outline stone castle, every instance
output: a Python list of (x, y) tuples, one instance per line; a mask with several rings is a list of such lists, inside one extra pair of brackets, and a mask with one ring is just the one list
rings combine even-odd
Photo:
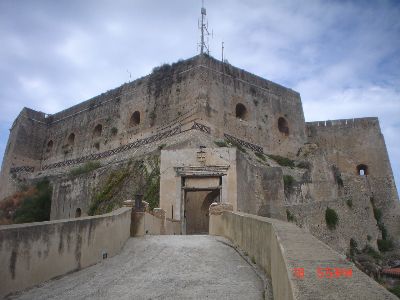
[[(300, 95), (296, 92), (205, 55), (200, 55), (189, 59), (157, 68), (149, 75), (126, 84), (53, 115), (24, 108), (13, 123), (3, 161), (0, 180), (1, 199), (17, 191), (21, 185), (32, 183), (42, 178), (48, 178), (53, 186), (51, 220), (64, 219), (107, 212), (121, 206), (122, 201), (142, 195), (152, 208), (159, 207), (163, 209), (167, 218), (177, 221), (183, 234), (208, 232), (208, 207), (214, 202), (230, 204), (237, 211), (289, 221), (295, 223), (341, 253), (348, 251), (351, 239), (356, 240), (360, 248), (368, 244), (377, 249), (377, 240), (390, 239), (398, 245), (400, 234), (400, 213), (399, 200), (385, 144), (377, 117), (313, 122), (305, 122)], [(326, 225), (326, 213), (328, 209), (337, 213), (338, 221), (333, 228)], [(72, 170), (96, 162), (96, 168), (78, 174)]]

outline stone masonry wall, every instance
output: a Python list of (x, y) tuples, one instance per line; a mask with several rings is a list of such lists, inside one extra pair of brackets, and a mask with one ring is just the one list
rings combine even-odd
[[(200, 96), (202, 97), (204, 114), (209, 122), (215, 126), (217, 135), (222, 137), (224, 132), (263, 147), (267, 153), (272, 153), (287, 156), (294, 156), (305, 141), (305, 129), (304, 116), (300, 96), (297, 92), (256, 76), (245, 71), (213, 59), (203, 59), (203, 64), (201, 80), (202, 87)], [(278, 121), (282, 117), (287, 123), (287, 133), (279, 130)], [(246, 107), (242, 116), (238, 117), (236, 109), (237, 105)]]
[[(318, 145), (326, 159), (333, 166), (335, 166), (343, 178), (344, 185), (350, 187), (349, 191), (344, 190), (341, 196), (357, 198), (364, 193), (364, 201), (368, 202), (372, 200), (377, 208), (382, 211), (382, 220), (390, 236), (399, 242), (400, 234), (400, 209), (399, 200), (388, 155), (383, 136), (380, 129), (378, 118), (363, 118), (361, 119), (340, 120), (320, 122), (307, 123), (307, 133), (309, 141)], [(357, 167), (362, 165), (366, 167), (366, 175), (359, 175)]]

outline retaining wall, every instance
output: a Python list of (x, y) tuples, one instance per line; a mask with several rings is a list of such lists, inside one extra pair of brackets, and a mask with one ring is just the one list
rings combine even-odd
[(106, 258), (116, 255), (121, 249), (130, 235), (131, 208), (122, 208), (108, 214), (91, 217), (35, 223), (0, 226), (0, 276), (1, 280), (0, 289), (0, 297), (16, 291), (22, 290), (61, 275), (84, 268), (97, 263)]
[[(271, 277), (272, 281), (274, 299), (398, 299), (372, 279), (359, 270), (350, 262), (346, 261), (345, 257), (336, 252), (307, 232), (290, 223), (243, 213), (224, 212), (220, 215), (210, 214), (210, 234), (223, 236), (227, 238), (244, 251)], [(336, 270), (351, 270), (351, 276), (336, 276)], [(304, 277), (297, 278), (294, 273), (294, 269), (303, 269)], [(327, 276), (318, 277), (321, 273)]]
[(131, 232), (131, 236), (143, 236), (147, 234), (152, 235), (181, 235), (181, 222), (177, 220), (173, 220), (168, 218), (159, 218), (150, 214), (146, 212), (136, 212), (132, 214)]

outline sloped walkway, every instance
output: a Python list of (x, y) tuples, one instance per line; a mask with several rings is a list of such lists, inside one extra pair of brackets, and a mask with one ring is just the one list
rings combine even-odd
[(65, 276), (59, 279), (50, 281), (38, 287), (29, 290), (19, 295), (15, 295), (10, 299), (156, 299), (263, 299), (263, 283), (254, 270), (235, 250), (221, 242), (216, 237), (210, 236), (147, 236), (142, 238), (132, 238), (128, 240), (121, 254), (86, 269)]

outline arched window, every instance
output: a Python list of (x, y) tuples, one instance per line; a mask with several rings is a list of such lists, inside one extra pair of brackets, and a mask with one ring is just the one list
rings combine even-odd
[(75, 138), (75, 134), (73, 133), (71, 133), (68, 138), (68, 145), (72, 146), (74, 144)]
[(279, 131), (287, 136), (288, 134), (289, 136), (289, 128), (288, 123), (286, 119), (282, 117), (281, 116), (278, 120), (278, 127)]
[(93, 135), (93, 137), (100, 137), (102, 133), (102, 126), (103, 125), (99, 124), (94, 128)]
[(51, 139), (47, 144), (46, 152), (48, 152), (48, 153), (52, 151), (53, 146), (53, 142)]
[(236, 114), (236, 118), (243, 119), (241, 120), (246, 120), (247, 118), (247, 110), (245, 106), (243, 104), (239, 103), (236, 106), (235, 112)]
[(77, 208), (75, 214), (75, 218), (77, 218), (81, 217), (81, 208)]
[(140, 113), (139, 111), (135, 111), (131, 116), (130, 121), (130, 126), (136, 126), (140, 124)]
[(361, 176), (365, 176), (368, 175), (368, 166), (363, 164), (361, 164), (357, 166), (357, 174)]

